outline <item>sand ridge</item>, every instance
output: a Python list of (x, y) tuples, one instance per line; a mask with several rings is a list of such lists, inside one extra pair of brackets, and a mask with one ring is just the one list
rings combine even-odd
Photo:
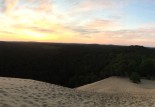
[[(119, 93), (112, 93), (100, 92), (102, 93), (94, 92), (82, 91), (77, 88), (78, 89), (72, 89), (60, 86), (47, 83), (33, 80), (26, 79), (8, 78), (0, 77), (0, 107), (155, 107), (155, 96), (153, 92), (148, 94), (143, 93), (135, 94), (125, 93), (127, 92)], [(103, 82), (105, 82), (104, 79)], [(106, 82), (108, 82), (107, 79)]]
[(92, 92), (107, 93), (128, 93), (133, 94), (154, 93), (155, 95), (155, 81), (148, 80), (142, 79), (140, 84), (132, 83), (128, 78), (114, 77), (110, 77), (105, 79), (104, 79), (100, 81), (99, 81), (89, 84), (76, 88), (77, 90), (88, 91)]
[(100, 100), (97, 100), (96, 94), (87, 93), (85, 92), (81, 92), (77, 90), (71, 89), (64, 87), (43, 82), (32, 80), (26, 79), (8, 78), (0, 77), (0, 107), (95, 107), (95, 106), (99, 107), (98, 104), (100, 104)]

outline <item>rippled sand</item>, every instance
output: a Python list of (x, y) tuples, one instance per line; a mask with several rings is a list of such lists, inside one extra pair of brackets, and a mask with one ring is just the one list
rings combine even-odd
[[(95, 92), (95, 90), (83, 90), (82, 92), (80, 88), (75, 89), (71, 89), (55, 85), (37, 81), (25, 79), (21, 79), (9, 78), (0, 77), (0, 107), (155, 107), (155, 96), (154, 89), (153, 85), (149, 86), (150, 85), (147, 86), (148, 90), (153, 90), (148, 93), (144, 92), (134, 93), (135, 94), (128, 92), (122, 92), (116, 91), (115, 93), (112, 91), (108, 92), (104, 91)], [(112, 79), (116, 80), (112, 82), (116, 82), (117, 77)], [(139, 86), (142, 88), (146, 88), (147, 87), (143, 87)]]

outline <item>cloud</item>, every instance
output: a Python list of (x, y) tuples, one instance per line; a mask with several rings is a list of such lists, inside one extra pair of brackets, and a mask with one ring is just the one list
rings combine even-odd
[[(52, 1), (50, 0), (38, 0), (37, 2), (39, 2), (35, 5), (38, 5), (34, 8), (32, 8), (36, 11), (41, 12), (51, 12), (53, 8), (54, 5)], [(36, 2), (36, 1), (35, 0), (31, 0), (31, 3), (32, 1), (34, 5)]]
[(71, 27), (66, 27), (69, 29), (79, 33), (80, 34), (84, 35), (97, 33), (100, 32), (100, 31), (93, 29), (86, 28), (82, 26), (75, 26), (77, 27), (73, 26)]
[(82, 0), (84, 1), (80, 1), (80, 3), (75, 7), (76, 9), (76, 11), (88, 11), (102, 9), (116, 9), (121, 8), (125, 6), (134, 0), (122, 0), (124, 1), (117, 0)]
[(17, 29), (23, 29), (30, 30), (35, 32), (46, 33), (53, 33), (55, 31), (49, 28), (43, 28), (38, 26), (34, 26), (22, 25), (14, 25), (13, 27)]
[(107, 20), (112, 19), (119, 20), (125, 18), (126, 14), (124, 14), (123, 8), (130, 4), (133, 0), (122, 0), (124, 1), (120, 0), (78, 0), (81, 1), (68, 11), (66, 12), (65, 13), (66, 16), (70, 16), (69, 17), (68, 19), (72, 19), (68, 21), (72, 22), (71, 21), (78, 25), (79, 24), (84, 22), (85, 21), (92, 21), (92, 19), (98, 20), (102, 20), (102, 24), (104, 20), (105, 21), (107, 21), (103, 19), (109, 19)]
[(50, 0), (25, 0), (25, 4), (24, 2), (23, 4), (21, 0), (2, 0), (1, 5), (2, 9), (3, 7), (2, 11), (5, 13), (8, 13), (14, 10), (14, 8), (19, 9), (21, 9), (26, 8), (31, 9), (42, 12), (48, 12), (52, 10), (52, 1)]
[(16, 34), (15, 33), (8, 31), (0, 31), (0, 34), (5, 36), (7, 34), (12, 35)]
[(101, 31), (106, 30), (115, 30), (120, 29), (121, 26), (120, 23), (114, 20), (99, 19), (98, 19), (91, 21), (86, 24), (85, 27), (88, 28), (99, 30), (103, 30)]
[(4, 4), (3, 12), (7, 13), (8, 12), (9, 12), (15, 7), (19, 0), (3, 0), (3, 6)]
[(75, 26), (77, 25), (73, 26), (69, 26), (68, 29), (70, 29), (80, 34), (82, 38), (83, 37), (90, 38), (95, 37), (93, 36), (97, 34), (106, 33), (108, 31), (116, 31), (121, 29), (122, 27), (119, 22), (118, 22), (114, 20), (98, 19), (90, 21), (89, 21), (80, 26)]
[(155, 33), (154, 28), (146, 28), (140, 29), (142, 28), (139, 28), (135, 29), (129, 29), (125, 30), (109, 31), (101, 32), (99, 33), (94, 35), (94, 39), (98, 38), (96, 37), (101, 38), (97, 40), (101, 42), (103, 42), (100, 40), (104, 40), (108, 42), (105, 43), (119, 44), (122, 45), (126, 44), (127, 45), (132, 45), (130, 44), (134, 45), (136, 44), (148, 46), (155, 45)]
[[(124, 28), (114, 30), (110, 29), (108, 30), (96, 29), (92, 29), (84, 27), (78, 26), (80, 27), (72, 28), (72, 30), (79, 33), (78, 37), (83, 38), (88, 38), (86, 39), (88, 43), (93, 43), (110, 44), (127, 45), (143, 45), (148, 46), (155, 45), (155, 27), (153, 25), (155, 24), (150, 24), (144, 27), (144, 26), (134, 29), (122, 29)], [(98, 24), (100, 28), (100, 24), (99, 23), (95, 23), (96, 27)], [(107, 26), (109, 25), (108, 23)], [(114, 28), (113, 24), (112, 25)], [(116, 26), (117, 28), (117, 25)], [(111, 29), (111, 26), (110, 27)]]

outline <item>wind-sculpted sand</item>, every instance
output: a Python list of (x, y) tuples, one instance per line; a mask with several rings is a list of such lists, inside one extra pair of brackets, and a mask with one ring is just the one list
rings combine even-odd
[[(21, 79), (9, 78), (0, 77), (0, 107), (155, 107), (155, 99), (154, 82), (151, 83), (152, 85), (147, 84), (147, 86), (144, 86), (146, 85), (142, 83), (142, 85), (138, 86), (137, 85), (130, 82), (131, 81), (126, 81), (126, 79), (122, 79), (114, 77), (107, 79), (103, 80), (100, 84), (97, 82), (92, 84), (98, 83), (101, 87), (96, 86), (96, 90), (93, 86), (88, 87), (93, 84), (85, 85), (88, 88), (84, 88), (85, 86), (75, 89), (71, 89), (43, 82), (25, 79)], [(135, 87), (136, 85), (135, 92), (136, 93), (132, 93), (132, 89), (127, 90), (128, 88), (127, 87), (127, 83), (132, 83), (128, 85), (134, 85), (130, 87)], [(116, 83), (120, 80), (125, 81), (125, 87), (119, 88), (119, 83)], [(109, 85), (111, 80), (112, 81), (118, 86), (117, 88), (114, 86), (108, 85), (109, 82)], [(141, 89), (141, 92), (137, 91), (137, 89)], [(104, 82), (105, 86), (101, 83)], [(146, 83), (148, 82), (150, 83), (149, 81), (145, 81)], [(128, 91), (122, 91), (126, 89), (126, 90)], [(120, 83), (121, 84), (123, 85), (123, 83)], [(99, 88), (100, 92), (98, 89)], [(114, 89), (111, 88), (116, 88)]]
[(103, 107), (155, 107), (155, 81), (148, 80), (142, 79), (140, 84), (132, 83), (129, 79), (125, 78), (115, 77), (111, 77), (94, 83), (88, 84), (77, 88), (75, 89), (87, 92), (94, 92), (99, 94), (99, 93), (103, 95), (107, 102), (105, 103), (104, 103)]
[(111, 78), (104, 79), (100, 81), (99, 81), (86, 85), (76, 88), (79, 90), (94, 92), (105, 93), (123, 93), (136, 94), (151, 93), (151, 94), (154, 93), (155, 95), (155, 81), (148, 80), (142, 79), (140, 84), (133, 83), (127, 78), (113, 77), (109, 77)]

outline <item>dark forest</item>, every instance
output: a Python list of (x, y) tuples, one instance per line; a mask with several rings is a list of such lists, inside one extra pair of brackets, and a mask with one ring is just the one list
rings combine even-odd
[(128, 77), (132, 79), (134, 75), (138, 76), (139, 78), (154, 79), (155, 77), (155, 49), (141, 46), (123, 46), (109, 45), (87, 44), (74, 44), (52, 43), (46, 43), (24, 42), (0, 42), (0, 76), (8, 77), (23, 78), (33, 79), (42, 81), (73, 88), (89, 83), (93, 82), (112, 76), (117, 76)]

